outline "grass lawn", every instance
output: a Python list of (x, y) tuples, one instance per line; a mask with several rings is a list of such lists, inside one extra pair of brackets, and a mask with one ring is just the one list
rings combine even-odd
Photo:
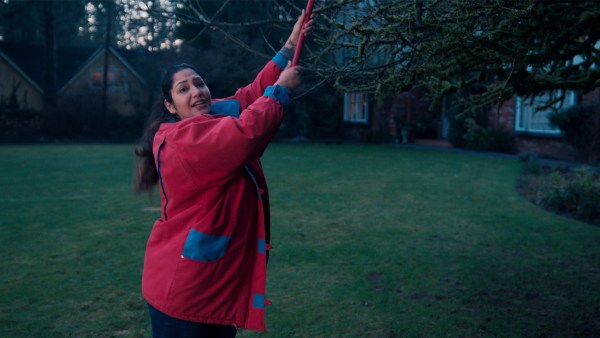
[[(514, 184), (520, 169), (516, 160), (486, 158), (467, 154), (373, 145), (272, 144), (262, 159), (272, 194), (273, 249), (269, 266), (268, 296), (274, 303), (267, 310), (267, 334), (242, 331), (241, 337), (367, 337), (478, 336), (600, 336), (600, 228), (560, 217), (535, 207), (517, 194)], [(159, 213), (157, 197), (132, 196), (133, 164), (132, 146), (117, 145), (0, 146), (0, 270), (0, 337), (148, 337), (150, 325), (139, 289), (144, 249), (153, 222)]]

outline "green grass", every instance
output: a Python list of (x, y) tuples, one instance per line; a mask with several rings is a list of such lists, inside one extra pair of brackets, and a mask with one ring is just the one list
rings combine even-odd
[[(245, 337), (413, 337), (436, 336), (600, 336), (600, 228), (550, 214), (530, 204), (516, 193), (515, 182), (520, 170), (517, 160), (497, 159), (457, 153), (418, 150), (389, 146), (272, 144), (262, 159), (271, 188), (273, 249), (269, 266), (268, 296), (274, 303), (267, 310), (268, 334), (242, 333)], [(134, 197), (131, 191), (134, 163), (131, 146), (54, 145), (50, 146), (0, 146), (0, 217), (0, 337), (140, 337), (149, 335), (149, 322), (140, 292), (140, 280), (145, 244), (153, 221), (157, 216), (158, 198)]]

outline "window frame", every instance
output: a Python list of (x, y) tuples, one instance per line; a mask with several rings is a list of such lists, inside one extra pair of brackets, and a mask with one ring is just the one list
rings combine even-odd
[[(536, 129), (532, 127), (533, 122), (533, 117), (532, 113), (536, 114), (541, 113), (547, 116), (553, 111), (552, 107), (545, 110), (536, 111), (535, 109), (537, 105), (536, 103), (547, 98), (547, 96), (555, 92), (548, 92), (544, 94), (534, 97), (533, 100), (530, 98), (524, 98), (521, 96), (517, 96), (515, 102), (515, 131), (519, 133), (523, 133), (553, 136), (558, 136), (562, 135), (562, 131), (558, 128), (550, 129)], [(554, 108), (559, 109), (563, 109), (571, 107), (577, 104), (577, 94), (573, 91), (567, 91), (564, 100), (555, 104)], [(527, 121), (523, 122), (523, 114), (527, 113), (529, 114)], [(550, 122), (547, 121), (548, 128), (550, 128)], [(523, 111), (527, 108), (527, 112)]]
[[(113, 92), (124, 92), (128, 90), (128, 83), (126, 77), (126, 73), (123, 68), (113, 67), (109, 67), (107, 75), (108, 81), (107, 90)], [(102, 78), (103, 68), (99, 67), (90, 68), (88, 84), (90, 89), (95, 90), (102, 90)], [(99, 74), (99, 79), (98, 77), (96, 74)], [(123, 81), (119, 81), (120, 78)]]
[[(369, 110), (370, 106), (369, 101), (369, 94), (362, 92), (344, 92), (344, 107), (343, 116), (344, 122), (348, 123), (359, 124), (368, 124), (369, 118)], [(358, 110), (350, 111), (352, 104), (356, 107), (362, 107), (363, 111), (361, 115)], [(360, 97), (355, 98), (353, 97), (360, 95)], [(354, 103), (350, 101), (354, 98)], [(358, 117), (363, 114), (362, 118)]]

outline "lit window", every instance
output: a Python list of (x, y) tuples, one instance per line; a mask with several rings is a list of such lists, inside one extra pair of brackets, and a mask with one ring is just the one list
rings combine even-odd
[[(125, 75), (122, 69), (114, 68), (109, 68), (107, 75), (107, 81), (108, 89), (112, 91), (117, 91), (126, 90), (127, 84), (125, 80)], [(102, 87), (102, 80), (103, 68), (95, 68), (91, 70), (90, 77), (90, 86), (94, 89), (98, 89)]]
[(102, 85), (102, 73), (99, 71), (94, 71), (96, 72), (92, 72), (92, 87), (101, 87)]
[(544, 105), (551, 97), (556, 97), (557, 92), (550, 92), (543, 95), (535, 97), (533, 99), (517, 97), (516, 104), (516, 131), (546, 134), (561, 134), (560, 129), (555, 127), (550, 124), (549, 117), (556, 109), (564, 109), (572, 106), (576, 104), (576, 96), (574, 92), (567, 92), (563, 101), (555, 104), (554, 109), (552, 107), (542, 110), (538, 110), (537, 108)]
[(368, 123), (368, 95), (364, 93), (353, 92), (351, 93), (344, 93), (344, 121), (350, 122), (363, 123)]

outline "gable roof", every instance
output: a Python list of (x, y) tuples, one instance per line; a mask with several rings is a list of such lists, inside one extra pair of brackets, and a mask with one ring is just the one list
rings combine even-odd
[[(13, 67), (38, 89), (43, 93), (44, 71), (44, 46), (18, 43), (0, 43), (0, 57), (7, 60)], [(99, 47), (57, 46), (57, 53), (56, 61), (57, 71), (57, 81), (56, 86), (58, 94), (65, 89), (67, 85), (80, 75), (90, 64), (103, 55), (104, 47)], [(119, 52), (113, 48), (109, 47), (110, 52), (126, 67), (129, 72), (143, 84), (146, 85), (146, 82), (124, 57)]]
[(43, 94), (43, 89), (29, 76), (27, 74), (24, 70), (20, 67), (7, 55), (0, 50), (0, 58), (4, 60), (18, 73), (38, 91)]
[[(104, 56), (105, 47), (100, 47), (84, 62), (83, 62), (66, 83), (59, 88), (61, 88), (58, 92), (59, 95), (62, 92), (73, 82), (82, 75), (83, 72), (87, 69), (99, 58)], [(144, 85), (146, 85), (146, 82), (132, 66), (113, 48), (109, 46), (109, 52), (121, 62), (132, 75), (139, 81)]]

